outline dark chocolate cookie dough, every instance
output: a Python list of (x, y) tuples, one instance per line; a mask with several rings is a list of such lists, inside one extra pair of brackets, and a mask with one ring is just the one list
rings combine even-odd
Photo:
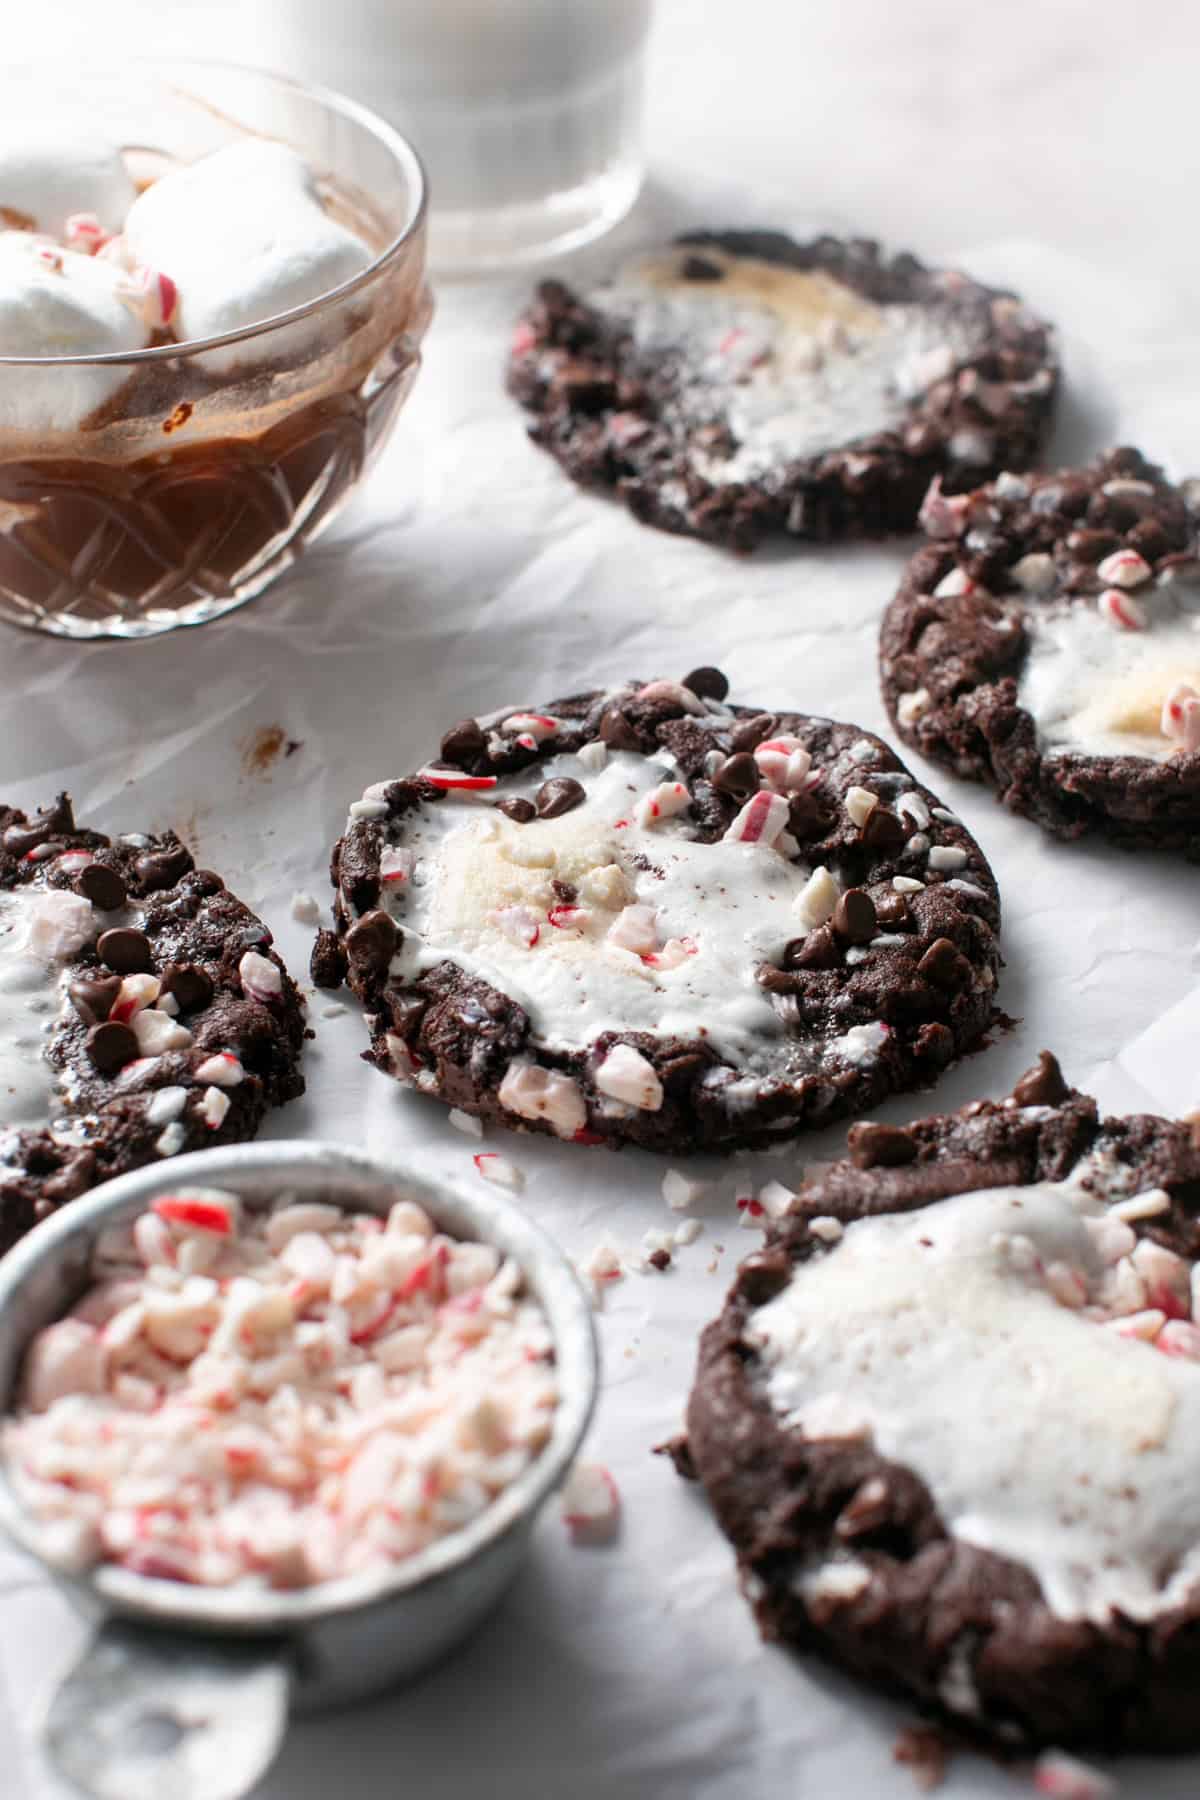
[(775, 231), (696, 232), (625, 265), (607, 285), (581, 294), (557, 281), (544, 282), (513, 336), (509, 388), (534, 417), (531, 434), (580, 485), (613, 490), (642, 521), (745, 551), (773, 532), (820, 540), (911, 531), (929, 481), (940, 475), (948, 493), (971, 487), (1004, 468), (1025, 468), (1036, 458), (1053, 410), (1058, 370), (1050, 330), (1013, 295), (986, 287), (958, 271), (929, 270), (911, 255), (884, 256), (874, 242), (823, 237), (803, 244)]
[(6, 1248), (48, 1212), (110, 1176), (175, 1153), (253, 1137), (266, 1110), (303, 1092), (298, 1062), (304, 1031), (301, 1002), (264, 926), (211, 871), (196, 869), (190, 851), (171, 833), (110, 838), (78, 827), (64, 794), (47, 810), (32, 816), (0, 804), (0, 1249)]
[(766, 1636), (828, 1654), (866, 1678), (1010, 1746), (1079, 1743), (1167, 1750), (1200, 1744), (1194, 1696), (1200, 1608), (1200, 1331), (1191, 1314), (1200, 1234), (1200, 1136), (1195, 1125), (1149, 1116), (1103, 1119), (1045, 1053), (1011, 1096), (897, 1129), (860, 1123), (849, 1134), (850, 1157), (808, 1180), (762, 1250), (744, 1261), (719, 1319), (704, 1332), (680, 1464), (701, 1479), (737, 1555), (742, 1585)]
[(322, 933), (313, 958), (314, 979), (335, 984), (344, 972), (367, 1010), (372, 1063), (419, 1091), (496, 1122), (587, 1143), (632, 1143), (673, 1153), (759, 1144), (872, 1107), (886, 1093), (928, 1082), (984, 1032), (994, 1014), (999, 906), (993, 875), (973, 838), (873, 735), (826, 719), (726, 705), (721, 672), (699, 668), (680, 682), (632, 683), (452, 727), (435, 762), (408, 778), (378, 783), (356, 803), (332, 861), (338, 935)]
[(995, 788), (1004, 804), (1066, 839), (1094, 831), (1128, 848), (1162, 848), (1200, 857), (1200, 546), (1193, 484), (1175, 487), (1134, 449), (1111, 450), (1087, 468), (1033, 476), (1002, 475), (994, 484), (961, 496), (932, 491), (921, 514), (931, 542), (914, 557), (882, 623), (880, 655), (884, 700), (901, 736), (932, 759)]

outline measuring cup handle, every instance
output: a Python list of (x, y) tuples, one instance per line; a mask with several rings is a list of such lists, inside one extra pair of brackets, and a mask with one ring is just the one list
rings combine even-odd
[(207, 1638), (111, 1621), (101, 1627), (54, 1696), (43, 1731), (49, 1758), (81, 1791), (100, 1800), (243, 1800), (275, 1759), (286, 1728), (291, 1671), (286, 1647), (282, 1643)]

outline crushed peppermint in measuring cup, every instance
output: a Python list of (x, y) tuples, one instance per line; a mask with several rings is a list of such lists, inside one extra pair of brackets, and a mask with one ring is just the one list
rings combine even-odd
[(3, 1452), (14, 1491), (36, 1521), (47, 1560), (76, 1569), (107, 1561), (144, 1575), (215, 1586), (245, 1581), (292, 1589), (399, 1562), (473, 1520), (523, 1473), (547, 1441), (557, 1400), (552, 1334), (542, 1308), (526, 1293), (520, 1268), (493, 1246), (446, 1237), (417, 1203), (400, 1197), (385, 1218), (282, 1193), (268, 1211), (251, 1210), (225, 1190), (196, 1188), (163, 1195), (132, 1223), (104, 1234), (93, 1257), (93, 1283), (67, 1316), (39, 1332), (27, 1353), (17, 1413), (3, 1426)]

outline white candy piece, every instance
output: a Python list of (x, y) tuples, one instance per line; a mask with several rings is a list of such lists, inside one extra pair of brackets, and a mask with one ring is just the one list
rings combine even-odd
[(710, 1184), (689, 1177), (681, 1171), (670, 1168), (663, 1177), (661, 1191), (668, 1207), (675, 1211), (685, 1211), (705, 1196)]
[(167, 1014), (156, 1009), (142, 1009), (135, 1013), (129, 1022), (137, 1038), (139, 1051), (142, 1056), (157, 1056), (172, 1050), (187, 1048), (192, 1042), (192, 1033), (174, 1020)]
[(929, 711), (932, 704), (932, 697), (928, 688), (922, 687), (899, 696), (897, 703), (897, 719), (901, 726), (909, 727), (915, 723)]
[(206, 1084), (226, 1088), (238, 1086), (245, 1079), (245, 1071), (239, 1059), (230, 1052), (220, 1052), (204, 1059), (196, 1068), (194, 1073), (197, 1080)]
[(282, 992), (282, 973), (275, 963), (255, 951), (247, 951), (240, 959), (238, 969), (243, 988), (248, 997), (266, 1004), (278, 999)]
[(1036, 552), (1025, 555), (1014, 564), (1010, 572), (1018, 587), (1028, 593), (1045, 594), (1051, 591), (1056, 581), (1055, 565), (1052, 555)]
[[(178, 290), (177, 334), (185, 341), (216, 336), (262, 322), (330, 292), (363, 270), (373, 258), (371, 248), (326, 213), (316, 192), (312, 171), (300, 156), (284, 144), (248, 138), (161, 177), (135, 201), (126, 219), (125, 238), (137, 261), (170, 274)], [(320, 318), (303, 321), (272, 337), (272, 354), (291, 353), (319, 338), (324, 327)], [(262, 346), (251, 342), (211, 354), (208, 367), (225, 369), (262, 355)]]
[(594, 1080), (598, 1090), (640, 1110), (659, 1111), (663, 1102), (663, 1088), (653, 1065), (639, 1052), (630, 1045), (619, 1043), (611, 1048), (595, 1071)]
[(1151, 578), (1151, 567), (1135, 549), (1123, 549), (1115, 552), (1101, 561), (1097, 567), (1097, 574), (1100, 580), (1122, 589), (1136, 588)]
[(614, 1478), (602, 1464), (580, 1461), (573, 1466), (562, 1489), (561, 1502), (563, 1519), (574, 1540), (594, 1543), (611, 1541), (616, 1535), (619, 1522), (620, 1508), (619, 1495)]
[(967, 852), (960, 847), (935, 845), (928, 850), (927, 860), (929, 868), (940, 871), (955, 871), (965, 867), (969, 859)]
[(66, 123), (59, 114), (52, 119), (33, 112), (5, 117), (0, 152), (0, 221), (64, 241), (68, 238), (68, 220), (77, 215), (93, 214), (103, 231), (116, 234), (138, 194), (117, 144), (101, 135)]
[(514, 1192), (520, 1192), (525, 1186), (525, 1174), (510, 1160), (496, 1153), (489, 1152), (476, 1154), (473, 1159), (477, 1170), (481, 1177), (493, 1184)]
[(686, 784), (679, 782), (660, 784), (641, 797), (635, 808), (635, 817), (640, 826), (651, 827), (662, 821), (680, 814), (690, 808), (691, 796)]
[(819, 865), (812, 873), (794, 901), (793, 910), (802, 923), (811, 928), (822, 925), (832, 916), (840, 896), (840, 890), (836, 880), (824, 865)]
[(33, 956), (50, 961), (61, 961), (77, 953), (93, 940), (98, 930), (98, 923), (92, 904), (84, 898), (64, 889), (49, 888), (37, 893), (28, 905), (25, 947)]
[(521, 1117), (534, 1122), (546, 1120), (560, 1137), (571, 1138), (586, 1125), (586, 1108), (580, 1088), (572, 1078), (530, 1062), (514, 1061), (509, 1066), (497, 1092), (500, 1104)]
[(846, 793), (844, 801), (845, 809), (852, 822), (861, 829), (870, 815), (879, 806), (879, 799), (877, 795), (859, 786), (851, 786)]
[[(27, 232), (0, 232), (0, 343), (6, 356), (48, 358), (130, 352), (146, 347), (148, 332), (120, 298), (124, 276), (109, 263), (65, 249), (41, 256)], [(0, 388), (0, 427), (17, 432), (68, 431), (78, 426), (117, 392), (129, 378), (130, 370), (119, 365), (67, 366), (55, 370), (53, 379), (6, 380)]]

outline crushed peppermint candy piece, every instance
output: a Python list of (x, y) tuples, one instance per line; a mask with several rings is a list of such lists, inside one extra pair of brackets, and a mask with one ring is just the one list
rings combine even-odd
[(1050, 1750), (1039, 1755), (1033, 1766), (1032, 1783), (1035, 1790), (1056, 1800), (1114, 1800), (1118, 1793), (1117, 1784), (1095, 1768), (1059, 1750)]
[(817, 1215), (807, 1221), (809, 1234), (831, 1244), (840, 1240), (844, 1232), (843, 1224), (836, 1217), (825, 1215)]
[(815, 868), (793, 902), (793, 909), (802, 923), (812, 928), (822, 925), (832, 916), (840, 897), (840, 889), (836, 880), (823, 864)]
[(691, 806), (691, 794), (685, 783), (676, 781), (659, 785), (650, 790), (639, 799), (633, 812), (638, 824), (644, 828), (652, 827), (661, 821), (679, 815)]
[(416, 860), (415, 852), (411, 848), (402, 846), (387, 846), (381, 851), (379, 871), (381, 881), (386, 885), (405, 883), (411, 879)]
[(602, 739), (596, 739), (580, 747), (576, 754), (577, 759), (589, 773), (599, 773), (606, 766), (608, 758), (608, 748)]
[(702, 715), (706, 712), (703, 704), (691, 690), (678, 683), (663, 680), (652, 682), (636, 691), (635, 698), (640, 701), (663, 701), (673, 705), (681, 706), (686, 712), (695, 715)]
[(638, 903), (624, 907), (606, 933), (606, 941), (639, 955), (647, 955), (657, 950), (658, 942), (656, 908)]
[(178, 303), (178, 293), (175, 282), (165, 273), (142, 266), (132, 270), (116, 289), (118, 296), (142, 321), (150, 331), (166, 330), (174, 316)]
[(497, 1091), (497, 1097), (501, 1105), (521, 1117), (534, 1122), (546, 1121), (560, 1137), (572, 1138), (587, 1126), (587, 1109), (579, 1084), (572, 1078), (534, 1063), (517, 1060), (510, 1063)]
[(499, 730), (503, 733), (532, 739), (533, 748), (562, 731), (562, 722), (550, 716), (527, 713), (514, 713), (500, 723)]
[(933, 597), (944, 598), (974, 595), (984, 592), (961, 566), (956, 565), (933, 589)]
[(604, 1239), (593, 1248), (580, 1270), (599, 1289), (621, 1278), (624, 1274), (620, 1253), (610, 1241)]
[(314, 896), (305, 891), (297, 891), (292, 898), (290, 906), (291, 915), (297, 922), (305, 924), (316, 924), (321, 916), (319, 903)]
[(452, 1108), (448, 1115), (450, 1125), (464, 1134), (479, 1138), (483, 1137), (483, 1123), (480, 1118), (459, 1108)]
[(1128, 589), (1140, 586), (1151, 578), (1152, 568), (1136, 550), (1126, 548), (1117, 551), (1102, 560), (1097, 567), (1097, 575), (1100, 580), (1118, 588)]
[(214, 1086), (205, 1088), (199, 1111), (210, 1131), (219, 1129), (230, 1109), (231, 1103), (227, 1094), (221, 1089)]
[(249, 998), (268, 1005), (280, 998), (282, 993), (282, 973), (275, 963), (253, 950), (244, 953), (238, 964), (238, 971), (243, 990)]
[(535, 947), (540, 939), (541, 916), (527, 905), (514, 905), (492, 911), (487, 915), (488, 921), (512, 942), (528, 949)]
[(709, 1183), (692, 1178), (677, 1169), (669, 1169), (663, 1177), (661, 1188), (664, 1200), (672, 1211), (685, 1211), (703, 1198), (709, 1190)]
[(722, 842), (761, 843), (766, 846), (773, 845), (787, 826), (790, 814), (789, 802), (784, 796), (760, 789), (740, 810), (725, 833)]
[(224, 1088), (235, 1087), (245, 1079), (245, 1071), (238, 1057), (231, 1052), (219, 1052), (204, 1059), (193, 1071), (197, 1080), (206, 1084)]
[(685, 1247), (694, 1242), (701, 1234), (704, 1226), (700, 1220), (693, 1218), (686, 1218), (672, 1231), (673, 1246)]
[(465, 792), (486, 791), (495, 788), (499, 778), (494, 775), (471, 775), (452, 769), (426, 768), (419, 771), (416, 779), (426, 782), (430, 785), (447, 791), (460, 790)]
[(155, 1150), (160, 1156), (167, 1157), (176, 1155), (183, 1149), (186, 1142), (186, 1131), (179, 1121), (171, 1121), (155, 1140)]
[(935, 845), (928, 850), (927, 861), (929, 868), (940, 871), (956, 871), (966, 866), (969, 860), (968, 853), (960, 847)]
[(941, 476), (935, 476), (925, 496), (919, 513), (918, 522), (924, 532), (932, 538), (947, 538), (959, 536), (966, 519), (969, 495), (947, 496), (943, 494)]
[(617, 1534), (620, 1516), (619, 1492), (615, 1480), (607, 1468), (597, 1463), (580, 1461), (574, 1464), (564, 1484), (561, 1495), (562, 1516), (573, 1541), (577, 1543), (598, 1544), (611, 1542)]
[(773, 1222), (777, 1221), (787, 1214), (795, 1198), (794, 1191), (777, 1181), (771, 1181), (759, 1190), (757, 1198), (768, 1219)]
[(594, 1073), (594, 1081), (598, 1091), (643, 1111), (659, 1111), (663, 1103), (663, 1088), (653, 1064), (630, 1044), (617, 1043), (610, 1048)]
[(1135, 631), (1145, 630), (1147, 623), (1147, 615), (1142, 605), (1130, 595), (1113, 586), (1102, 591), (1097, 598), (1097, 606), (1102, 616), (1119, 629)]
[(477, 1153), (472, 1160), (481, 1177), (493, 1184), (514, 1192), (520, 1192), (525, 1186), (525, 1174), (512, 1162), (498, 1153)]

